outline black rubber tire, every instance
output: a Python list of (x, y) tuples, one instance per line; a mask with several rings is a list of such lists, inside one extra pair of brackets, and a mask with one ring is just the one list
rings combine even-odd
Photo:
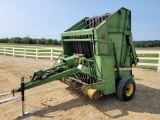
[[(136, 87), (135, 81), (131, 78), (125, 77), (121, 79), (118, 84), (117, 89), (117, 96), (120, 100), (124, 101), (128, 101), (132, 99), (135, 93)], [(133, 85), (133, 92), (132, 90), (131, 95), (127, 96), (126, 94), (128, 93), (126, 93), (127, 87), (130, 83), (131, 84)]]

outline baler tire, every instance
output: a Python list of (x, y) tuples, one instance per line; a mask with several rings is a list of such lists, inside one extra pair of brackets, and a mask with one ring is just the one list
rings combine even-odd
[(136, 87), (135, 81), (131, 78), (125, 77), (121, 79), (118, 84), (117, 89), (117, 96), (120, 100), (124, 101), (128, 101), (132, 99), (135, 93)]

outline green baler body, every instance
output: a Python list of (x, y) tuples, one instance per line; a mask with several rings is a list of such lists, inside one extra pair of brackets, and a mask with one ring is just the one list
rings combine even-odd
[[(60, 55), (56, 64), (52, 67), (46, 70), (36, 70), (33, 75), (29, 82), (25, 83), (24, 90), (25, 90), (51, 82), (56, 80), (60, 80), (65, 83), (72, 87), (73, 87), (90, 96), (90, 98), (99, 98), (102, 94), (106, 95), (116, 93), (116, 89), (119, 82), (123, 77), (132, 77), (132, 64), (137, 65), (137, 58), (134, 46), (133, 45), (131, 30), (131, 11), (124, 8), (122, 8), (114, 13), (110, 14), (106, 14), (102, 16), (91, 18), (86, 17), (61, 34), (63, 44), (63, 48), (64, 54)], [(22, 91), (22, 87), (20, 86), (12, 91), (17, 92)]]
[[(84, 54), (84, 55), (87, 59), (91, 59), (95, 61), (97, 69), (99, 69), (103, 83), (101, 84), (95, 84), (94, 83), (93, 88), (104, 91), (105, 95), (109, 94), (116, 93), (116, 88), (117, 84), (121, 78), (128, 76), (128, 77), (132, 77), (132, 64), (136, 65), (137, 63), (137, 58), (134, 46), (133, 45), (131, 29), (131, 11), (127, 9), (123, 8), (119, 9), (119, 10), (112, 14), (108, 15), (108, 17), (100, 23), (99, 24), (95, 23), (96, 19), (90, 19), (87, 17), (83, 19), (61, 34), (63, 45), (64, 55), (71, 56), (75, 53), (76, 54)], [(86, 20), (92, 20), (92, 22), (89, 22), (88, 27), (86, 24)], [(91, 51), (89, 55), (86, 55), (89, 53), (85, 52), (89, 49), (89, 51)], [(94, 26), (90, 26), (93, 22)]]

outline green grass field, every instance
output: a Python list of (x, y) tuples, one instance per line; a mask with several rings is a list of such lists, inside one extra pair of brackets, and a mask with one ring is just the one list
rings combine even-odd
[(150, 47), (146, 48), (136, 48), (136, 50), (153, 50), (160, 51), (160, 47)]
[(19, 47), (28, 46), (33, 47), (31, 46), (35, 47), (33, 46), (42, 47), (53, 47), (57, 48), (58, 47), (63, 47), (60, 45), (47, 45), (33, 44), (21, 44), (7, 43), (0, 43), (0, 46), (18, 46)]

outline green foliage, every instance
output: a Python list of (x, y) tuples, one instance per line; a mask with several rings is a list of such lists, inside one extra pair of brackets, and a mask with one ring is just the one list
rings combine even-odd
[(139, 80), (138, 81), (142, 79), (134, 77), (133, 79), (135, 80)]
[(151, 41), (134, 41), (134, 46), (137, 48), (141, 48), (154, 47), (160, 47), (160, 40), (155, 40)]
[[(25, 38), (16, 37), (12, 37), (14, 38), (0, 38), (0, 43), (9, 43), (24, 44), (35, 44), (50, 45), (62, 45), (62, 41), (61, 40), (53, 39), (47, 39), (43, 38), (39, 39), (35, 38), (23, 37)], [(156, 47), (160, 47), (160, 40), (156, 40), (152, 41), (134, 41), (134, 46), (137, 48), (141, 48)]]
[(61, 45), (62, 43), (63, 42), (56, 40), (58, 39), (49, 39), (41, 38), (42, 39), (33, 38), (35, 39), (27, 37), (22, 38), (18, 37), (14, 37), (12, 38), (0, 38), (0, 43), (9, 43), (24, 44), (35, 44), (50, 45)]

